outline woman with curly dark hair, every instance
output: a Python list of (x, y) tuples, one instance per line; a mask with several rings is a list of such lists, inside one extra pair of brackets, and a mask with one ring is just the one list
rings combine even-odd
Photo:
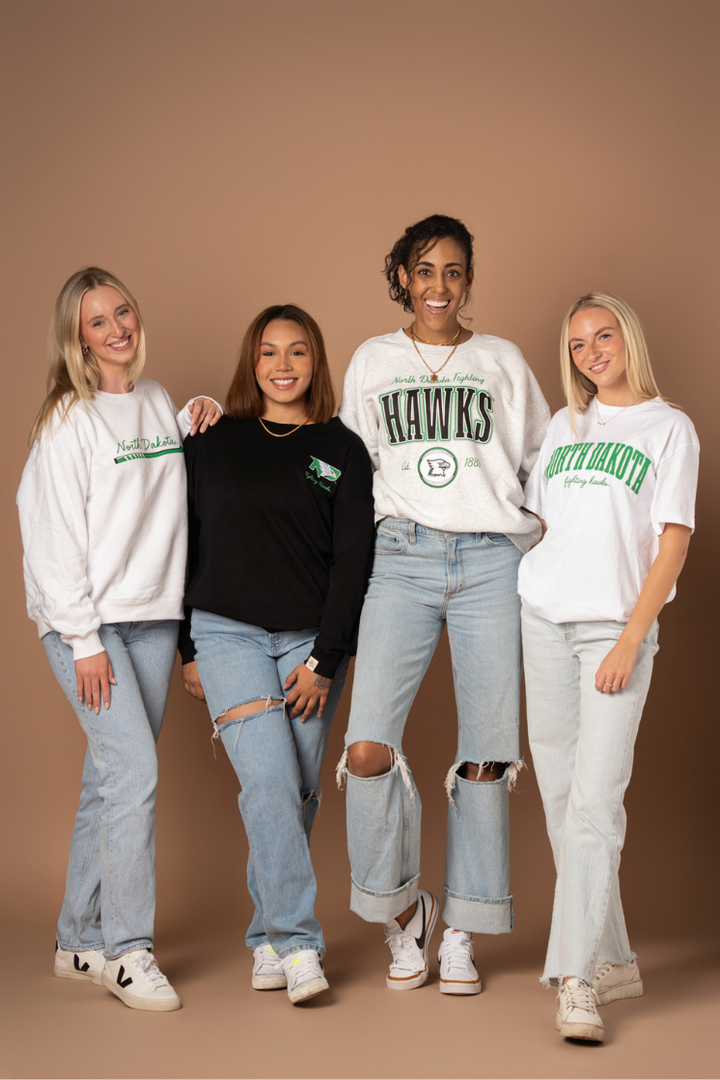
[(377, 532), (374, 567), (361, 620), (349, 729), (338, 776), (347, 780), (348, 839), (352, 874), (351, 908), (368, 921), (381, 922), (393, 956), (386, 986), (402, 990), (421, 986), (428, 977), (428, 946), (440, 905), (433, 894), (419, 888), (420, 800), (401, 746), (407, 716), (445, 624), (452, 654), (459, 732), (457, 755), (445, 779), (449, 801), (447, 859), (443, 917), (447, 925), (439, 953), (441, 993), (476, 994), (482, 988), (474, 962), (472, 933), (503, 933), (513, 926), (508, 864), (508, 793), (521, 766), (518, 727), (521, 651), (517, 569), (521, 556), (540, 538), (539, 522), (522, 508), (523, 486), (538, 453), (550, 415), (537, 383), (518, 349), (508, 341), (469, 330), (458, 321), (473, 280), (473, 238), (460, 220), (436, 214), (408, 228), (385, 260), (390, 294), (414, 318), (410, 326), (363, 343), (352, 359), (345, 381), (340, 418), (363, 438), (373, 460)]

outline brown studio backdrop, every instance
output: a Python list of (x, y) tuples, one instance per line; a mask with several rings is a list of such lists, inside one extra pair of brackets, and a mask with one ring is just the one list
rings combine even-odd
[[(46, 328), (58, 287), (75, 268), (93, 262), (120, 274), (139, 299), (150, 338), (146, 374), (163, 382), (178, 403), (201, 391), (223, 399), (243, 328), (262, 306), (287, 299), (308, 308), (324, 328), (337, 389), (356, 345), (407, 321), (388, 299), (380, 272), (383, 256), (407, 223), (438, 210), (461, 217), (477, 237), (472, 327), (517, 341), (555, 410), (561, 405), (556, 345), (561, 317), (574, 296), (593, 287), (617, 291), (644, 319), (661, 389), (693, 417), (703, 447), (698, 526), (677, 598), (661, 617), (661, 650), (637, 748), (621, 882), (631, 931), (657, 937), (704, 936), (711, 928), (696, 914), (717, 905), (716, 705), (712, 677), (716, 653), (717, 417), (717, 141), (711, 136), (718, 97), (715, 52), (720, 11), (714, 2), (654, 0), (447, 0), (441, 11), (427, 0), (353, 3), (128, 1), (120, 10), (111, 3), (14, 1), (2, 3), (6, 237), (1, 279), (5, 311), (4, 508), (5, 617), (2, 624), (6, 695), (2, 793), (6, 876), (2, 923), (52, 938), (78, 790), (83, 739), (55, 684), (24, 608), (20, 543), (13, 501), (26, 453), (26, 436), (44, 393)], [(158, 834), (158, 939), (188, 945), (212, 912), (213, 931), (236, 949), (249, 916), (235, 778), (222, 754), (213, 759), (205, 711), (183, 694), (176, 676), (162, 736)], [(443, 640), (411, 715), (405, 748), (424, 798), (424, 885), (441, 889), (446, 806), (442, 780), (454, 753), (455, 721), (447, 647)], [(554, 877), (533, 772), (523, 774), (511, 806), (516, 932), (491, 944), (500, 965), (542, 964)], [(347, 692), (334, 725), (324, 776), (325, 796), (314, 842), (322, 916), (339, 953), (378, 934), (349, 915), (343, 798), (335, 791), (331, 771), (341, 752), (348, 702)]]

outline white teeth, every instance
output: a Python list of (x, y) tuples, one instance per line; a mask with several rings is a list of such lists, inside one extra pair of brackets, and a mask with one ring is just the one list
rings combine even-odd
[(425, 303), (429, 306), (434, 308), (443, 309), (449, 305), (449, 301), (440, 302), (436, 302), (428, 300)]

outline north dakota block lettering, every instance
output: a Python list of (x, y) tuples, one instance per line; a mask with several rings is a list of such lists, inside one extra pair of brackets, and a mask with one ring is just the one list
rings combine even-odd
[(557, 447), (543, 473), (548, 481), (560, 472), (581, 469), (601, 471), (625, 482), (635, 494), (639, 492), (652, 461), (643, 452), (624, 443), (584, 442)]

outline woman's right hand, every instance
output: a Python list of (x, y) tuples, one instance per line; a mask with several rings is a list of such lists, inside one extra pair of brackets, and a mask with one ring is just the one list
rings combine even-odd
[(182, 666), (182, 679), (184, 688), (187, 693), (201, 701), (206, 701), (196, 662), (192, 661)]
[(101, 702), (104, 699), (106, 709), (110, 707), (111, 696), (110, 691), (110, 685), (116, 685), (112, 667), (107, 652), (103, 651), (97, 654), (75, 661), (75, 666), (78, 698), (81, 703), (85, 702), (88, 708), (99, 714)]

